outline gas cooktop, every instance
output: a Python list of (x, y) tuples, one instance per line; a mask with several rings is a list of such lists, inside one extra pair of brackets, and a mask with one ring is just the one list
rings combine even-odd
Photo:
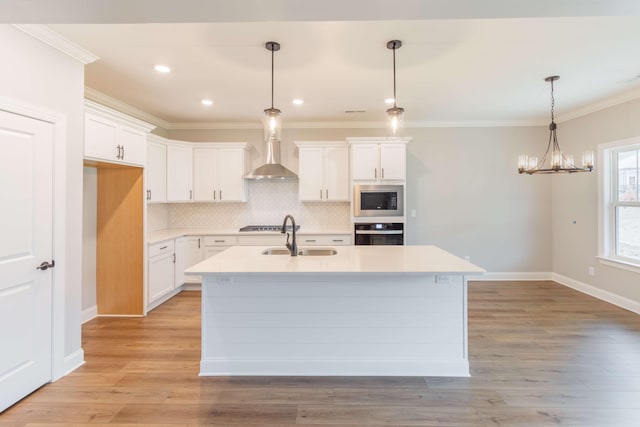
[[(280, 232), (283, 226), (280, 225), (249, 225), (239, 229), (240, 232), (256, 232), (260, 231), (271, 232)], [(292, 230), (291, 224), (286, 226), (287, 232)], [(298, 231), (300, 227), (299, 225), (296, 225), (296, 231)]]

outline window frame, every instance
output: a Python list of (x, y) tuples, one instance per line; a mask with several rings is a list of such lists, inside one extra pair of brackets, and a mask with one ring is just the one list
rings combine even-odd
[(597, 171), (598, 179), (598, 257), (601, 263), (615, 267), (640, 273), (640, 260), (622, 256), (617, 254), (618, 221), (617, 220), (618, 212), (617, 208), (623, 206), (640, 207), (640, 201), (634, 202), (618, 201), (618, 177), (617, 156), (619, 152), (640, 150), (640, 136), (627, 139), (598, 144), (598, 165)]

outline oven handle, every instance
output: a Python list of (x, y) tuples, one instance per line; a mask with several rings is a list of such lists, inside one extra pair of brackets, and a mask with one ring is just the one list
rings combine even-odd
[(384, 234), (388, 235), (393, 234), (397, 235), (398, 234), (403, 234), (403, 230), (391, 230), (381, 231), (361, 230), (356, 230), (355, 233), (356, 235), (360, 234), (361, 235), (377, 235)]

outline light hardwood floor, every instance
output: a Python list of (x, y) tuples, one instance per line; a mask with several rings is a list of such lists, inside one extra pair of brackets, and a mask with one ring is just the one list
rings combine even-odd
[(469, 341), (472, 378), (392, 377), (264, 377), (198, 378), (200, 339), (200, 292), (183, 292), (142, 319), (98, 318), (84, 325), (83, 336), (86, 364), (68, 376), (39, 390), (0, 415), (0, 426), (75, 426), (105, 423), (111, 426), (207, 425), (248, 426), (524, 426), (568, 425), (585, 426), (640, 426), (640, 316), (584, 295), (552, 282), (471, 282), (469, 286)]

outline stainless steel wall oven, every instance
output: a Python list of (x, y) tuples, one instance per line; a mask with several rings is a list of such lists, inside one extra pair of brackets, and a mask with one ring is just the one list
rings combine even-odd
[(354, 245), (404, 245), (404, 223), (354, 223)]

